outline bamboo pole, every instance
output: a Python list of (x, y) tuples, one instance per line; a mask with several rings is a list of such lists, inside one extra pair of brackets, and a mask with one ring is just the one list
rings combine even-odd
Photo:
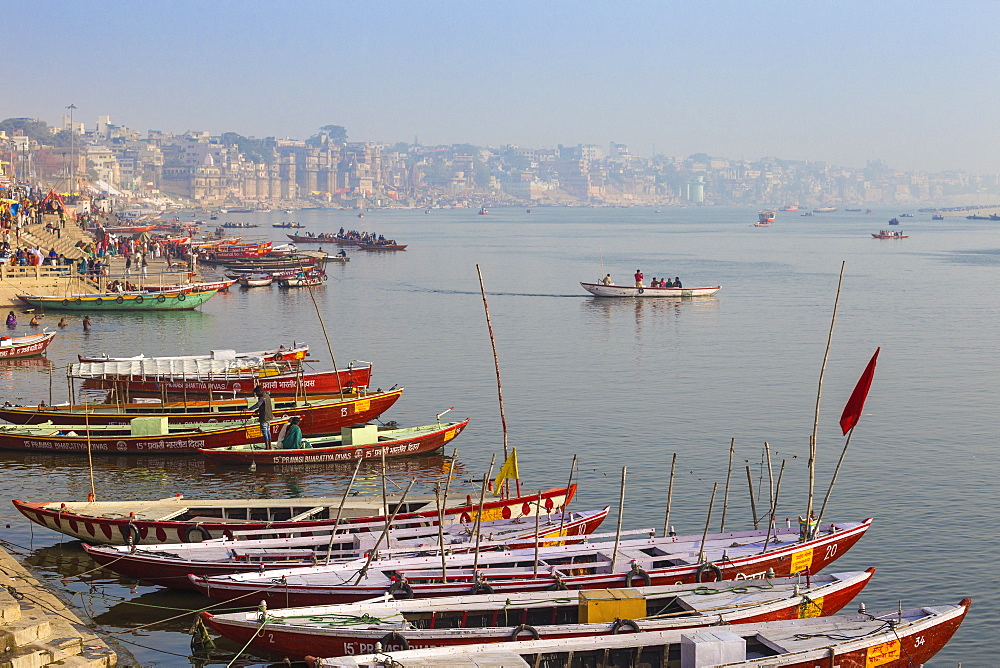
[(538, 573), (539, 547), (540, 541), (539, 531), (541, 508), (542, 510), (542, 494), (541, 490), (538, 490), (537, 495), (535, 519), (535, 530), (533, 572), (533, 577), (537, 579)]
[(769, 504), (773, 509), (774, 501), (774, 484), (771, 454), (770, 452), (769, 443), (765, 441), (764, 443), (765, 455), (769, 480)]
[(454, 467), (457, 456), (457, 448), (454, 448), (450, 464), (442, 499), (442, 508), (447, 508), (447, 500), (454, 471)]
[(438, 528), (439, 548), (442, 566), (442, 583), (447, 584), (447, 563), (445, 551), (443, 531), (444, 517), (444, 511), (441, 499), (440, 483), (435, 483), (435, 498), (438, 514)]
[(390, 527), (396, 516), (404, 504), (405, 499), (416, 479), (411, 479), (398, 504), (395, 510), (388, 519), (384, 530), (369, 553), (368, 557), (364, 566), (358, 571), (358, 577), (354, 583), (356, 587), (364, 577), (370, 564), (374, 557), (383, 539), (387, 537)]
[(566, 490), (566, 496), (564, 500), (561, 520), (560, 525), (559, 536), (562, 537), (562, 532), (565, 524), (568, 502), (568, 498), (570, 487), (571, 489), (575, 469), (577, 464), (577, 459), (578, 455), (574, 454), (572, 459), (570, 472)]
[(663, 536), (670, 536), (670, 517), (674, 484), (676, 463), (677, 459), (677, 453), (673, 453), (670, 476), (669, 481)]
[(328, 552), (325, 563), (329, 564), (331, 557), (332, 546), (334, 539), (341, 517), (343, 508), (347, 497), (353, 485), (363, 461), (360, 457), (347, 487), (345, 490), (340, 502), (335, 520), (334, 527), (331, 533), (330, 540), (328, 546)]
[(725, 524), (728, 506), (728, 502), (734, 452), (735, 439), (734, 436), (731, 440), (731, 445), (729, 453), (729, 460), (727, 472), (727, 476), (724, 494), (724, 500), (720, 525), (720, 533), (725, 532)]
[(619, 506), (617, 525), (614, 548), (612, 557), (611, 568), (612, 574), (616, 569), (616, 563), (620, 540), (622, 526), (625, 495), (625, 487), (627, 471), (627, 466), (623, 466), (622, 471)]
[[(498, 355), (493, 331), (488, 306), (482, 274), (479, 264), (476, 267), (479, 280), (488, 330), (494, 357), (496, 378), (502, 428), (503, 444), (505, 461), (509, 457), (508, 440), (508, 433), (502, 391), (502, 387)], [(517, 496), (521, 496), (520, 483), (519, 479), (515, 479), (516, 491)], [(506, 496), (509, 496), (509, 482), (505, 479), (504, 486), (507, 491)], [(500, 494), (500, 489), (496, 491)]]
[(717, 491), (718, 483), (714, 483), (707, 517), (700, 547), (698, 562), (700, 564), (704, 562), (706, 557), (705, 546), (713, 509), (715, 496)]
[(322, 318), (318, 304), (313, 293), (313, 286), (306, 286), (317, 314), (325, 340), (327, 344), (329, 353), (330, 353), (336, 378), (337, 378), (337, 386), (339, 391), (343, 393), (343, 388), (332, 347), (323, 318)]
[(381, 450), (381, 466), (382, 488), (383, 514), (386, 518), (389, 515), (387, 493), (387, 481), (385, 449), (384, 446)]
[(482, 482), (480, 499), (475, 523), (475, 550), (473, 572), (473, 576), (475, 579), (478, 566), (479, 558), (480, 534), (483, 510), (483, 506), (487, 484), (491, 479), (496, 457), (495, 453), (492, 454), (488, 473)]
[(752, 515), (752, 520), (754, 525), (754, 529), (758, 529), (758, 520), (754, 493), (751, 474), (749, 464), (746, 467), (746, 473), (749, 489), (750, 500)]
[(817, 451), (817, 437), (822, 389), (825, 372), (833, 335), (846, 261), (842, 261), (840, 274), (826, 347), (819, 377), (813, 428), (810, 443), (810, 454), (808, 463), (809, 475), (808, 501), (806, 515), (807, 534), (811, 537), (812, 533), (810, 528), (813, 515), (813, 509), (815, 478), (815, 471)]
[(848, 434), (845, 444), (840, 456), (829, 486), (824, 498), (817, 520), (817, 531), (824, 514), (835, 483), (843, 463), (853, 434), (854, 428), (853, 426)]
[(780, 486), (786, 461), (782, 460), (781, 468), (780, 468), (772, 506), (770, 512), (768, 520), (767, 537), (761, 554), (766, 553), (773, 532), (777, 538), (774, 524), (778, 495), (780, 491)]
[(85, 424), (85, 428), (87, 436), (87, 448), (89, 473), (91, 488), (91, 493), (89, 494), (88, 501), (96, 501), (96, 490), (94, 476), (94, 471), (92, 453), (92, 448), (91, 435), (89, 421), (89, 411), (84, 410)]

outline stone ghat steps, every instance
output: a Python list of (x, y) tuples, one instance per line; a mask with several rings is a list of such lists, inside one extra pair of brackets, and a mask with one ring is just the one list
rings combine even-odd
[(41, 668), (47, 666), (67, 668), (111, 668), (117, 665), (119, 657), (70, 610), (64, 602), (46, 589), (9, 555), (0, 550), (0, 668)]

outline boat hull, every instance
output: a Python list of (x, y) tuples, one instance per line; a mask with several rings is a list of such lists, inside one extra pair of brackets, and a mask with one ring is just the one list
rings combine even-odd
[[(292, 615), (300, 611), (306, 615), (336, 616), (339, 606), (278, 611), (277, 617), (268, 621), (266, 633), (260, 633), (260, 624), (253, 613), (215, 615), (205, 612), (201, 617), (210, 628), (230, 640), (277, 658), (304, 659), (306, 655), (333, 656), (360, 654), (371, 650), (387, 633), (386, 629), (358, 624), (335, 628), (323, 628), (309, 623), (283, 622), (282, 615)], [(735, 592), (730, 601), (720, 605), (721, 612), (655, 617), (635, 621), (642, 633), (718, 625), (757, 623), (831, 615), (837, 613), (865, 588), (874, 573), (874, 568), (841, 579), (831, 578), (794, 596), (785, 591), (771, 599), (742, 600)], [(402, 632), (410, 648), (444, 647), (510, 641), (524, 603), (516, 597), (510, 602), (510, 615), (503, 608), (495, 618), (491, 613), (498, 609), (493, 595), (456, 597), (455, 607), (471, 607), (469, 618), (481, 619), (484, 611), (490, 622), (481, 627), (449, 628), (412, 628)], [(557, 624), (549, 622), (532, 624), (540, 639), (564, 639), (615, 634), (618, 625), (610, 621), (602, 623), (573, 622), (571, 611), (566, 622)], [(627, 591), (630, 595), (666, 602), (674, 595), (696, 596), (691, 587), (637, 587)], [(556, 618), (560, 608), (578, 607), (577, 597), (566, 597), (540, 609), (532, 607), (532, 618), (542, 618), (551, 610), (550, 620)], [(715, 589), (768, 588), (765, 580), (751, 581), (740, 580), (717, 583)], [(394, 605), (386, 602), (384, 611), (376, 601), (369, 614), (380, 618), (392, 613)], [(344, 607), (344, 616), (354, 612), (354, 606)], [(441, 606), (426, 606), (442, 612), (446, 612)]]
[(588, 292), (597, 297), (610, 297), (661, 298), (670, 297), (677, 298), (688, 297), (711, 296), (721, 290), (721, 286), (692, 288), (654, 288), (650, 287), (638, 288), (631, 286), (622, 286), (585, 283), (581, 282), (581, 286)]
[[(957, 605), (935, 606), (871, 616), (856, 614), (819, 618), (774, 621), (724, 627), (727, 631), (746, 640), (745, 657), (724, 664), (746, 668), (814, 668), (832, 666), (847, 668), (908, 668), (924, 665), (944, 647), (961, 625), (971, 605), (971, 599), (966, 598)], [(487, 651), (506, 658), (509, 653), (519, 657), (529, 665), (563, 665), (566, 655), (573, 657), (573, 665), (594, 666), (635, 665), (632, 659), (642, 654), (642, 665), (676, 665), (667, 658), (680, 655), (683, 642), (682, 631), (670, 630), (623, 634), (602, 638), (546, 639), (471, 645), (453, 649), (446, 647), (398, 651), (399, 645), (387, 648), (383, 642), (382, 651), (392, 651), (393, 659), (402, 665), (415, 666), (451, 665), (460, 654), (467, 665), (484, 665), (476, 662), (477, 657), (488, 662)], [(352, 656), (333, 658), (306, 657), (308, 668), (339, 668), (382, 665), (376, 661), (386, 656), (354, 652)], [(764, 652), (749, 652), (754, 641), (763, 644)], [(372, 644), (367, 650), (374, 652), (378, 649)]]
[[(84, 548), (88, 555), (101, 565), (123, 576), (140, 580), (149, 584), (184, 590), (196, 591), (188, 576), (192, 574), (203, 577), (239, 572), (259, 572), (262, 563), (252, 559), (248, 553), (224, 560), (199, 560), (195, 558), (170, 558), (158, 553), (171, 550), (169, 545), (152, 545), (148, 551), (106, 546), (95, 548), (85, 544)], [(560, 524), (561, 513), (550, 515), (541, 523), (538, 534), (543, 538), (580, 536), (593, 533), (606, 517), (607, 512), (607, 511)], [(280, 550), (269, 550), (267, 568), (305, 568), (313, 566), (325, 556), (326, 547), (329, 543), (327, 534), (317, 531), (319, 539), (314, 547), (304, 550), (314, 554), (294, 559), (275, 561)], [(531, 529), (531, 536), (515, 538), (522, 545), (534, 544), (534, 524), (530, 521), (525, 525)], [(449, 549), (470, 549), (469, 544), (459, 545), (452, 543)], [(173, 548), (176, 554), (180, 554), (179, 548)], [(406, 548), (395, 547), (396, 551)], [(550, 528), (554, 520), (555, 528)]]
[(3, 345), (0, 338), (0, 359), (18, 358), (29, 357), (43, 354), (45, 350), (56, 334), (56, 332), (44, 332), (40, 334), (30, 335), (19, 337), (11, 337), (11, 341), (10, 345)]
[(117, 389), (129, 393), (159, 394), (164, 393), (186, 393), (193, 396), (206, 396), (212, 393), (250, 394), (257, 385), (274, 395), (332, 394), (355, 388), (366, 388), (370, 382), (371, 366), (340, 370), (293, 372), (264, 376), (234, 373), (227, 377), (219, 376), (211, 378), (171, 378), (154, 379), (150, 377), (118, 377), (86, 378), (82, 386), (87, 389)]
[[(232, 501), (171, 499), (130, 503), (134, 517), (129, 517), (122, 504), (114, 502), (27, 502), (13, 500), (14, 505), (25, 517), (39, 525), (84, 541), (123, 545), (130, 531), (129, 525), (135, 526), (138, 537), (136, 543), (196, 542), (201, 539), (221, 538), (233, 530), (293, 529), (306, 532), (313, 528), (328, 527), (336, 517), (342, 497), (311, 498), (267, 500), (251, 499)], [(482, 521), (535, 516), (536, 494), (520, 497), (490, 500), (483, 504)], [(286, 513), (292, 507), (303, 510), (295, 516), (307, 513), (314, 519), (277, 519), (263, 520), (237, 520), (222, 518), (223, 509), (237, 509), (267, 515), (276, 509)], [(438, 512), (434, 496), (415, 500), (407, 499), (407, 507), (417, 507), (411, 512), (396, 514), (398, 520), (425, 517), (432, 523), (437, 523)], [(565, 488), (553, 488), (542, 492), (542, 503), (547, 512), (557, 511), (570, 502), (575, 494), (576, 485)], [(466, 521), (477, 515), (479, 506), (467, 498), (446, 507), (445, 514)], [(377, 512), (350, 515), (350, 498), (344, 514), (348, 521), (355, 522), (378, 519), (382, 516)], [(198, 514), (198, 520), (157, 519), (161, 517), (174, 517), (185, 512)], [(196, 526), (199, 536), (193, 540), (189, 532)], [(309, 509), (322, 508), (312, 514)]]
[[(172, 403), (165, 405), (145, 404), (89, 405), (86, 414), (80, 408), (39, 406), (19, 407), (0, 407), (0, 419), (16, 424), (37, 424), (48, 421), (58, 425), (80, 426), (89, 425), (128, 425), (135, 417), (157, 417), (168, 416), (172, 424), (186, 424), (206, 422), (211, 419), (222, 421), (244, 420), (248, 418), (247, 399), (207, 402)], [(304, 436), (334, 433), (344, 427), (373, 420), (389, 409), (401, 396), (403, 388), (383, 393), (350, 395), (331, 398), (320, 397), (309, 400), (286, 400), (275, 398), (274, 414), (276, 418), (298, 416)]]
[(440, 425), (438, 429), (425, 429), (408, 437), (389, 436), (394, 432), (406, 432), (411, 430), (391, 430), (382, 434), (378, 443), (366, 445), (345, 445), (341, 436), (310, 439), (309, 447), (293, 450), (265, 450), (240, 448), (234, 449), (205, 449), (201, 452), (210, 462), (229, 463), (239, 463), (276, 466), (281, 465), (298, 465), (310, 463), (351, 462), (361, 459), (380, 459), (383, 455), (387, 458), (409, 457), (431, 453), (441, 449), (461, 432), (470, 423), (467, 419), (461, 422)]
[(885, 235), (872, 233), (872, 237), (878, 239), (901, 239), (908, 238), (910, 235)]
[[(232, 446), (252, 442), (262, 441), (261, 426), (256, 423), (247, 421), (238, 425), (219, 428), (216, 424), (203, 423), (201, 429), (192, 429), (154, 436), (134, 436), (123, 433), (107, 435), (94, 430), (81, 429), (82, 434), (69, 436), (68, 432), (77, 430), (58, 426), (43, 431), (37, 426), (28, 428), (15, 426), (0, 427), (0, 450), (71, 453), (116, 454), (191, 454), (203, 449)], [(271, 422), (270, 429), (273, 439), (281, 427), (284, 420)]]
[[(386, 585), (382, 582), (331, 584), (310, 583), (308, 570), (292, 581), (282, 578), (278, 587), (270, 580), (266, 583), (255, 577), (242, 579), (221, 577), (204, 579), (191, 578), (200, 592), (216, 601), (225, 602), (252, 596), (267, 603), (269, 607), (291, 607), (350, 603), (381, 596), (387, 592)], [(870, 525), (870, 520), (839, 530), (804, 543), (795, 543), (772, 549), (766, 553), (720, 560), (716, 564), (722, 579), (750, 579), (762, 577), (768, 570), (779, 576), (787, 576), (806, 571), (817, 572), (839, 558), (862, 537)], [(494, 575), (480, 563), (480, 569), (495, 592), (545, 592), (564, 587), (570, 590), (614, 588), (631, 585), (633, 578), (628, 559), (618, 563), (622, 572), (577, 574), (569, 567), (558, 578), (549, 565), (534, 574), (530, 570)], [(449, 573), (448, 582), (441, 582), (440, 562), (426, 558), (420, 579), (408, 578), (414, 598), (453, 596), (469, 593), (472, 582)], [(651, 585), (698, 583), (703, 570), (697, 562), (683, 565), (646, 569)], [(404, 571), (410, 569), (382, 564), (380, 568)], [(651, 538), (647, 544), (654, 545), (665, 539)], [(273, 577), (278, 579), (280, 572), (274, 571)]]
[(17, 295), (18, 299), (27, 304), (48, 311), (133, 311), (137, 312), (194, 309), (210, 299), (218, 290), (168, 293), (164, 292), (144, 294), (118, 294), (108, 293), (93, 295), (74, 295), (65, 297), (30, 295)]

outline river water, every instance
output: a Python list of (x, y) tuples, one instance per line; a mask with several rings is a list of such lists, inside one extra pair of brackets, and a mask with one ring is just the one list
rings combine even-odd
[[(721, 485), (712, 525), (718, 527), (731, 439), (735, 439), (735, 468), (726, 519), (728, 529), (746, 528), (752, 523), (744, 466), (751, 465), (760, 494), (763, 444), (770, 444), (775, 470), (785, 461), (777, 516), (793, 518), (805, 512), (808, 450), (819, 379), (842, 260), (846, 267), (823, 389), (819, 430), (818, 494), (824, 493), (844, 441), (837, 424), (843, 406), (876, 347), (882, 347), (875, 380), (824, 520), (876, 519), (867, 536), (836, 564), (839, 570), (879, 569), (861, 598), (870, 610), (951, 603), (973, 596), (970, 617), (932, 666), (997, 666), (998, 578), (990, 565), (998, 556), (997, 504), (1000, 310), (1000, 226), (961, 218), (932, 222), (928, 213), (902, 219), (906, 240), (871, 239), (900, 210), (803, 215), (781, 212), (771, 228), (754, 228), (755, 209), (497, 209), (482, 217), (473, 210), (343, 212), (313, 211), (228, 216), (263, 225), (252, 232), (284, 239), (270, 224), (295, 219), (317, 234), (342, 227), (373, 230), (410, 245), (404, 253), (354, 253), (345, 266), (329, 266), (330, 282), (314, 292), (338, 365), (361, 359), (374, 363), (373, 385), (406, 387), (404, 395), (385, 417), (406, 425), (427, 424), (452, 405), (448, 418), (473, 418), (458, 447), (457, 481), (480, 478), (503, 443), (495, 376), (476, 268), (481, 266), (499, 353), (510, 444), (517, 447), (525, 490), (565, 484), (573, 454), (580, 455), (578, 509), (617, 505), (623, 466), (627, 467), (624, 527), (662, 529), (671, 455), (679, 455), (671, 522), (683, 534), (703, 530), (713, 482)], [(86, 335), (77, 319), (53, 341), (47, 358), (0, 365), (0, 387), (6, 401), (66, 400), (65, 366), (78, 352), (129, 355), (187, 354), (222, 348), (254, 350), (305, 340), (322, 369), (331, 358), (309, 292), (261, 288), (221, 293), (193, 313), (99, 315)], [(27, 562), (49, 576), (148, 666), (187, 666), (189, 616), (170, 618), (206, 604), (205, 599), (130, 584), (96, 571), (76, 543), (32, 525), (8, 505), (0, 507), (1, 538), (25, 549)], [(157, 498), (181, 492), (192, 498), (341, 494), (353, 467), (340, 465), (256, 470), (207, 464), (195, 456), (95, 457), (94, 478), (99, 500)], [(86, 456), (71, 455), (0, 453), (0, 496), (34, 500), (84, 500), (91, 487)], [(683, 300), (599, 300), (578, 286), (607, 274), (625, 284), (638, 267), (647, 277), (680, 276), (686, 286), (722, 285), (718, 296)], [(389, 463), (390, 486), (402, 487), (413, 477), (428, 492), (448, 468), (438, 456)], [(374, 493), (380, 485), (376, 468), (365, 467), (360, 486)], [(226, 665), (236, 649), (221, 642), (212, 662)]]

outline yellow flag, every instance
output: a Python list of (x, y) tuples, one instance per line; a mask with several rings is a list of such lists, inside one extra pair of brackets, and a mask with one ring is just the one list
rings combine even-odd
[(518, 479), (519, 475), (516, 448), (512, 448), (511, 454), (504, 463), (500, 470), (498, 475), (495, 480), (494, 485), (494, 490), (499, 491), (501, 482), (507, 479)]

